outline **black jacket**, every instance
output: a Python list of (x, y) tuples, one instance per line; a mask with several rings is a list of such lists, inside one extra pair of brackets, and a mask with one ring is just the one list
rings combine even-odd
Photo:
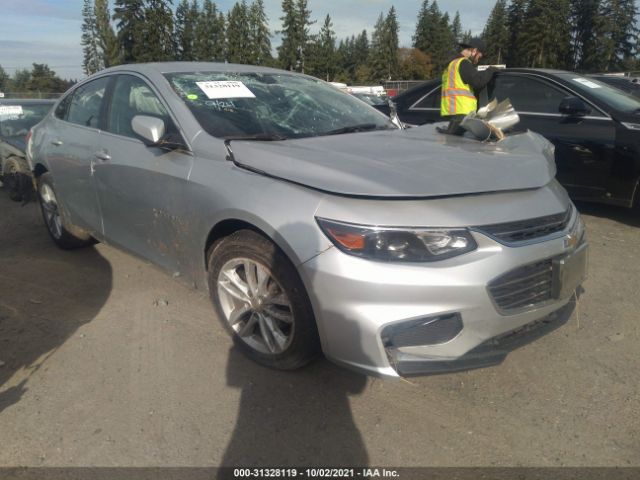
[(498, 69), (494, 67), (490, 67), (484, 71), (480, 72), (478, 71), (476, 66), (470, 61), (462, 61), (459, 66), (459, 70), (462, 81), (471, 86), (471, 87), (476, 93), (484, 88), (491, 80)]

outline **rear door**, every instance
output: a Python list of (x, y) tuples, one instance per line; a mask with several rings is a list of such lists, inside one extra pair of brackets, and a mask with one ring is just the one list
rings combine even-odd
[(101, 140), (100, 149), (103, 160), (95, 167), (95, 177), (102, 211), (105, 239), (173, 271), (180, 271), (180, 265), (185, 256), (179, 237), (185, 234), (186, 225), (188, 178), (193, 162), (192, 154), (186, 152), (146, 146), (132, 128), (131, 121), (137, 115), (153, 116), (164, 120), (168, 132), (177, 133), (177, 128), (164, 103), (148, 83), (141, 77), (123, 73), (116, 78), (106, 116), (106, 126)]
[(489, 98), (495, 98), (499, 101), (509, 98), (520, 117), (520, 123), (514, 127), (514, 131), (524, 131), (528, 129), (543, 135), (555, 145), (555, 156), (557, 167), (557, 178), (575, 198), (600, 198), (606, 190), (606, 183), (615, 154), (615, 121), (591, 104), (591, 111), (588, 115), (579, 117), (560, 114), (559, 107), (563, 98), (577, 95), (563, 86), (541, 76), (526, 74), (513, 74), (500, 73), (489, 86)]
[(101, 218), (93, 176), (100, 137), (100, 130), (105, 99), (109, 77), (101, 77), (78, 87), (60, 103), (55, 113), (55, 118), (48, 122), (45, 150), (49, 167), (52, 173), (58, 195), (73, 223), (86, 229), (100, 238), (102, 231)]

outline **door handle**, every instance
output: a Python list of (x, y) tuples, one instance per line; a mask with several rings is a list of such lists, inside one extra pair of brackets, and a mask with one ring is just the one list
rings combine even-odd
[(55, 140), (51, 142), (52, 145), (57, 146), (62, 146), (63, 144), (63, 142), (59, 140)]
[(96, 158), (102, 161), (107, 161), (111, 160), (111, 156), (105, 152), (96, 152), (95, 155)]

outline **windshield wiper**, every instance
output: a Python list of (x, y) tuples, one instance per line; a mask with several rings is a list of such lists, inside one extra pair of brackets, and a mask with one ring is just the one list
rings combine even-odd
[(231, 136), (223, 137), (225, 142), (234, 141), (279, 141), (289, 139), (286, 136), (277, 134), (260, 133), (256, 134), (246, 135)]
[(382, 129), (386, 130), (390, 128), (384, 126), (380, 126), (374, 123), (365, 123), (361, 124), (348, 126), (329, 131), (324, 133), (323, 135), (334, 135), (352, 133), (367, 131)]
[(227, 153), (226, 158), (229, 161), (236, 162), (231, 146), (231, 141), (275, 141), (286, 140), (288, 137), (281, 135), (275, 134), (260, 133), (256, 134), (248, 135), (228, 136), (223, 138), (225, 148)]

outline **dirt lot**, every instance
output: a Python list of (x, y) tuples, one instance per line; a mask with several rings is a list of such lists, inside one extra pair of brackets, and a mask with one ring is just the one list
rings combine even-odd
[(511, 354), (501, 366), (455, 374), (416, 378), (409, 382), (373, 380), (341, 369), (323, 360), (297, 373), (282, 373), (264, 369), (243, 358), (232, 347), (203, 293), (191, 290), (146, 263), (103, 245), (76, 252), (61, 252), (50, 242), (34, 203), (21, 207), (0, 194), (0, 466), (162, 466), (275, 465), (478, 466), (640, 466), (640, 226), (640, 217), (621, 209), (582, 205), (591, 245), (590, 276), (576, 314), (561, 329)]

